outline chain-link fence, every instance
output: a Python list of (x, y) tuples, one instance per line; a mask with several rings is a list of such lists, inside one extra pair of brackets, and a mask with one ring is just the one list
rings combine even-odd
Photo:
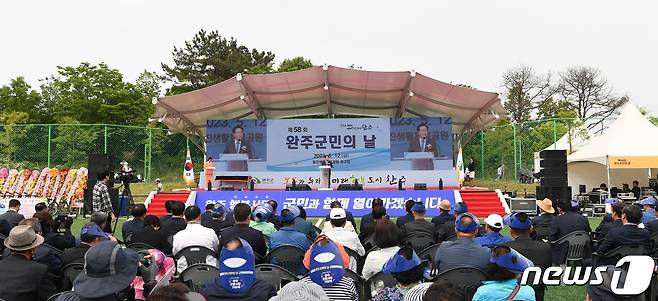
[[(157, 177), (173, 179), (180, 179), (188, 142), (186, 137), (181, 134), (169, 134), (166, 129), (128, 126), (93, 124), (59, 124), (39, 125), (31, 124), (29, 125), (0, 125), (0, 166), (20, 169), (24, 168), (40, 170), (45, 167), (58, 167), (74, 168), (87, 166), (88, 154), (93, 153), (107, 153), (115, 155), (117, 161), (126, 161), (149, 181)], [(203, 163), (203, 153), (190, 143), (190, 149), (195, 169), (201, 170)]]

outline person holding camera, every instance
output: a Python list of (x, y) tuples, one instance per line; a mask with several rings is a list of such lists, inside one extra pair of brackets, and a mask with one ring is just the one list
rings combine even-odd
[(116, 216), (113, 209), (112, 204), (107, 186), (107, 182), (110, 181), (110, 171), (104, 171), (99, 173), (97, 177), (98, 181), (94, 186), (92, 194), (92, 202), (93, 212), (102, 212), (107, 214), (107, 221), (104, 228), (104, 232), (112, 233), (112, 221), (116, 220)]
[(40, 224), (44, 239), (46, 244), (53, 246), (62, 251), (68, 248), (71, 248), (75, 246), (75, 238), (71, 233), (70, 227), (73, 223), (73, 219), (71, 217), (64, 215), (59, 215), (54, 221), (51, 215), (46, 211), (41, 211), (34, 214), (33, 217), (38, 219)]

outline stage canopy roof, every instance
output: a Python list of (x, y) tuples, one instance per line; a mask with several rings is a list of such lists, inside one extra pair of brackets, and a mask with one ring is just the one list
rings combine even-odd
[(324, 65), (292, 72), (251, 75), (239, 74), (232, 78), (211, 86), (186, 93), (160, 98), (157, 103), (155, 117), (172, 131), (192, 135), (205, 136), (207, 119), (259, 119), (345, 115), (369, 117), (423, 117), (446, 116), (452, 117), (454, 134), (459, 135), (465, 144), (480, 129), (493, 125), (498, 117), (506, 114), (497, 93), (481, 91), (442, 82), (413, 71), (391, 72), (381, 72), (350, 69)]

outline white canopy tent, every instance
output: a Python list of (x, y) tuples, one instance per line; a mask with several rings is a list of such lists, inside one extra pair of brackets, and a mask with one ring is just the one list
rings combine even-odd
[(569, 186), (575, 186), (583, 184), (589, 187), (597, 187), (602, 183), (607, 183), (609, 187), (614, 186), (620, 187), (622, 183), (629, 183), (636, 179), (643, 186), (648, 186), (648, 179), (653, 174), (652, 169), (658, 168), (658, 140), (654, 139), (658, 134), (658, 128), (645, 117), (631, 101), (621, 107), (621, 113), (613, 123), (600, 135), (591, 139), (578, 150), (567, 157), (567, 165), (569, 177)]
[[(206, 132), (206, 120), (211, 119), (253, 119), (286, 118), (304, 116), (327, 116), (342, 115), (384, 117), (419, 117), (447, 116), (452, 117), (453, 131), (464, 143), (474, 136), (480, 129), (493, 125), (499, 116), (506, 114), (497, 93), (487, 92), (442, 82), (413, 71), (391, 72), (378, 72), (343, 68), (325, 65), (292, 72), (252, 75), (239, 74), (232, 78), (208, 87), (186, 93), (161, 98), (157, 101), (155, 117), (173, 132), (183, 133), (189, 137), (204, 137)], [(203, 149), (201, 141), (192, 141), (198, 148)]]
[[(560, 138), (554, 143), (541, 150), (567, 150), (567, 154), (571, 154), (587, 143), (588, 139), (594, 136), (592, 132), (587, 130), (586, 126), (578, 126), (578, 127), (571, 129)], [(540, 163), (540, 151), (534, 152), (534, 172), (538, 172), (541, 170)]]

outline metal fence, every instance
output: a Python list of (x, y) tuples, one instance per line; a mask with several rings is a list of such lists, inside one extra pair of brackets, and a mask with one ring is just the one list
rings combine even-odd
[[(41, 169), (45, 167), (62, 167), (73, 168), (87, 166), (88, 153), (105, 153), (114, 154), (118, 161), (126, 161), (130, 163), (131, 167), (143, 175), (147, 181), (159, 177), (175, 176), (179, 178), (185, 158), (188, 142), (186, 137), (181, 134), (169, 134), (166, 129), (156, 128), (99, 124), (29, 124), (27, 125), (0, 125), (0, 166), (14, 168)], [(190, 149), (195, 169), (200, 170), (203, 164), (203, 153), (191, 144)]]

